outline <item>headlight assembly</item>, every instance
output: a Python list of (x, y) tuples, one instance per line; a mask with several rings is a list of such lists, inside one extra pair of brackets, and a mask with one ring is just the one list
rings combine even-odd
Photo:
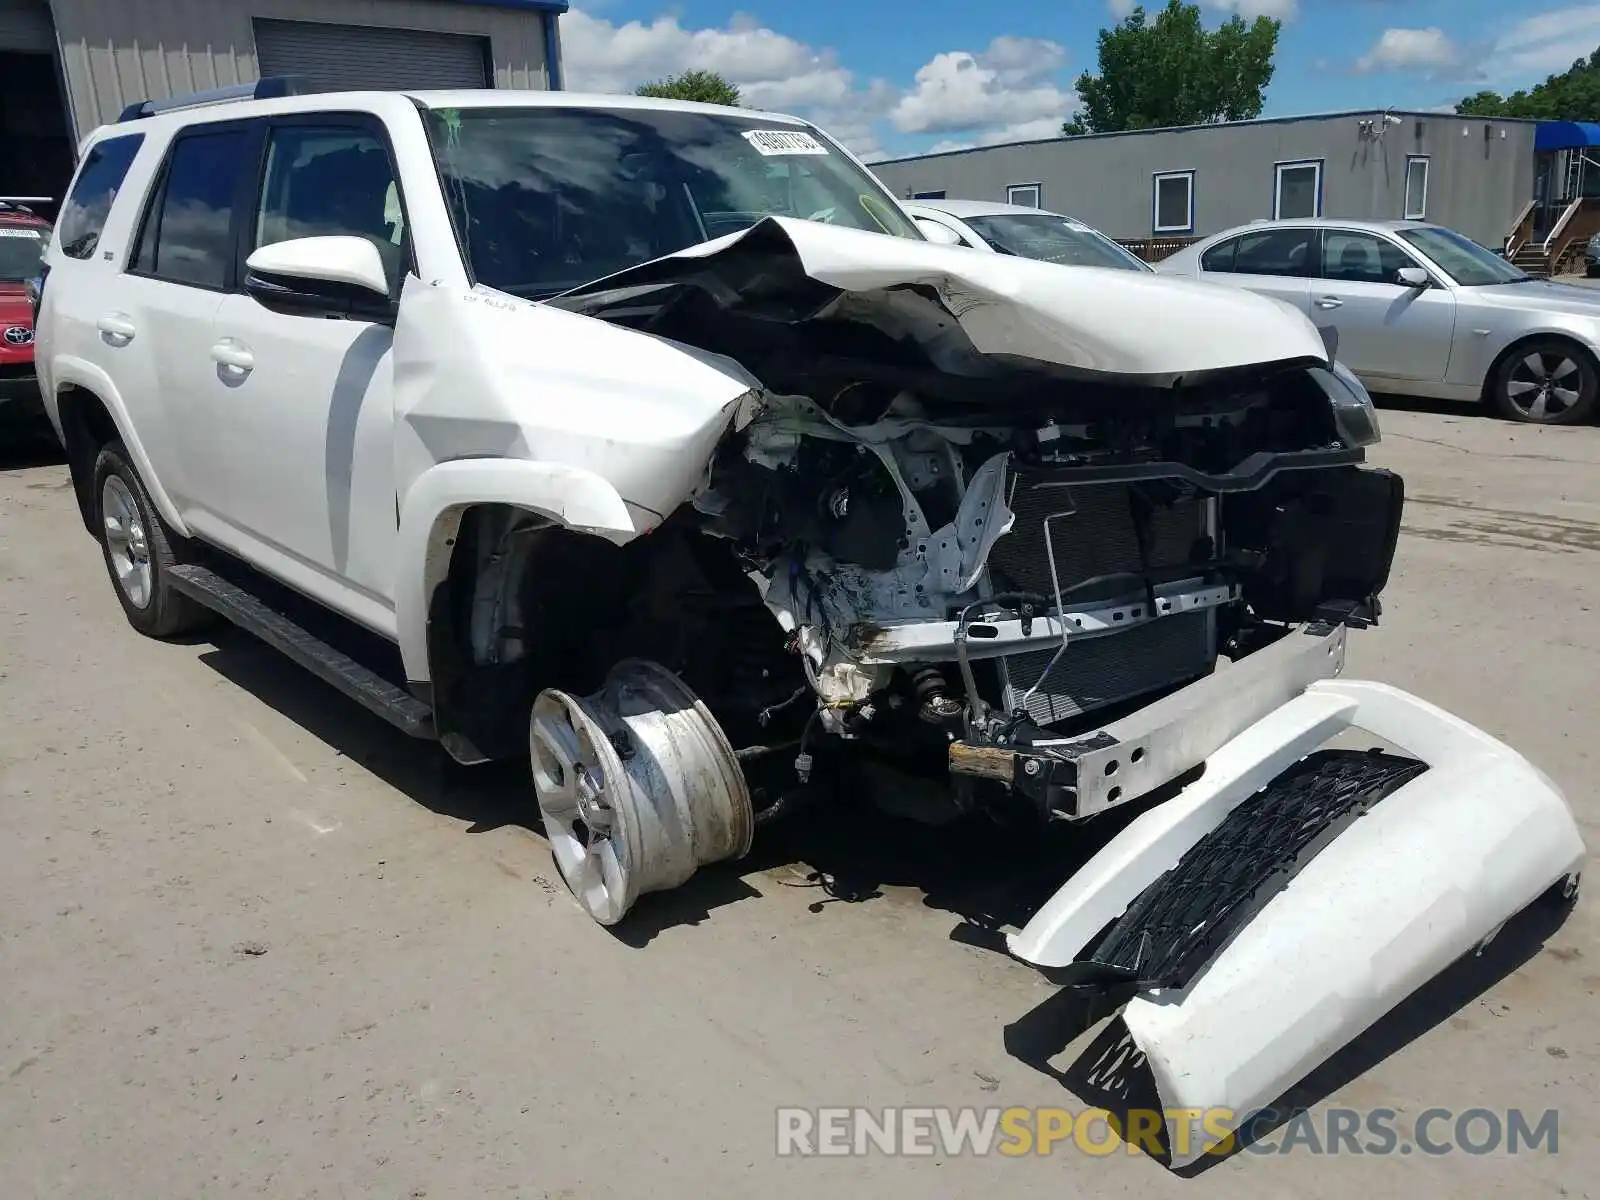
[(1311, 372), (1328, 398), (1341, 443), (1350, 447), (1366, 447), (1380, 442), (1381, 434), (1377, 412), (1370, 395), (1359, 379), (1343, 364), (1335, 361), (1327, 368), (1313, 368)]

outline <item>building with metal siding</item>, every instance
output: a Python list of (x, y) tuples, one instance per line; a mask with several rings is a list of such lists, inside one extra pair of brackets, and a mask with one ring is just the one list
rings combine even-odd
[(1401, 218), (1411, 213), (1455, 228), (1487, 246), (1500, 247), (1532, 197), (1536, 122), (1370, 111), (1034, 141), (878, 162), (871, 169), (902, 197), (943, 193), (945, 197), (1034, 203), (1050, 209), (1071, 214), (1123, 241), (1205, 235), (1254, 220), (1293, 215), (1318, 215), (1356, 219)]
[[(162, 98), (254, 81), (264, 74), (300, 73), (325, 89), (489, 86), (516, 89), (561, 88), (558, 19), (569, 0), (0, 0), (0, 196), (59, 193), (81, 137), (140, 99)], [(42, 123), (34, 110), (45, 91), (56, 113)], [(50, 138), (66, 147), (44, 147)]]

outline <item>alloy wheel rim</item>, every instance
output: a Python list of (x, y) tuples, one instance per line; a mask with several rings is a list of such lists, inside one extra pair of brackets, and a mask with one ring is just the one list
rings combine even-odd
[(102, 511), (106, 549), (119, 589), (130, 604), (139, 609), (147, 608), (153, 596), (153, 572), (145, 523), (133, 493), (125, 481), (115, 474), (107, 476), (102, 491)]
[(1533, 421), (1547, 421), (1558, 417), (1577, 404), (1581, 396), (1582, 373), (1579, 363), (1566, 353), (1535, 351), (1513, 365), (1505, 386), (1508, 401), (1515, 410)]
[(630, 857), (615, 808), (607, 754), (596, 746), (596, 730), (569, 706), (554, 704), (537, 705), (531, 725), (531, 745), (534, 782), (541, 816), (560, 871), (582, 906), (604, 925), (618, 920), (631, 905), (636, 893), (630, 874)]

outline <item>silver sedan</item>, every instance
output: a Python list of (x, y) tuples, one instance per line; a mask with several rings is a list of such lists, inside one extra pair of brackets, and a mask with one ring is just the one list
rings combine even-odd
[(997, 202), (961, 200), (904, 201), (902, 205), (926, 234), (943, 234), (936, 239), (988, 252), (1032, 258), (1063, 264), (1150, 272), (1149, 265), (1096, 229), (1072, 217), (1044, 210)]
[(1460, 400), (1488, 400), (1504, 417), (1527, 422), (1570, 425), (1592, 417), (1600, 394), (1600, 290), (1535, 279), (1456, 231), (1425, 223), (1322, 220), (1258, 222), (1207, 238), (1160, 262), (1157, 270), (1251, 290), (1288, 302), (1305, 312), (1334, 343), (1337, 357), (1373, 391)]

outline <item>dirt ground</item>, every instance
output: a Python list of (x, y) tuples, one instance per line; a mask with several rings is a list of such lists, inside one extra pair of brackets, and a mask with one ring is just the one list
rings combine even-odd
[[(1600, 942), (1592, 893), (1569, 915), (1537, 908), (1311, 1078), (1295, 1095), (1315, 1116), (1333, 1106), (1423, 1108), (1560, 1110), (1558, 1153), (1338, 1155), (1240, 1153), (1187, 1180), (1140, 1153), (1088, 1157), (1066, 1144), (1047, 1157), (776, 1158), (775, 1109), (787, 1105), (1063, 1105), (1081, 1109), (1074, 1065), (1096, 1036), (1050, 984), (974, 935), (968, 918), (999, 918), (1055, 885), (1080, 847), (949, 838), (875, 819), (810, 818), (760, 841), (751, 860), (702, 874), (684, 892), (647, 902), (617, 937), (591, 925), (558, 882), (520, 770), (449, 768), (434, 747), (411, 743), (239, 632), (180, 646), (143, 640), (128, 630), (59, 464), (28, 465), (0, 472), (0, 1197), (130, 1197), (705, 1197), (1256, 1197), (1587, 1196), (1600, 1185), (1596, 1090), (1600, 1077)], [(1595, 783), (1600, 776), (1600, 429), (1519, 429), (1464, 409), (1386, 410), (1379, 461), (1406, 474), (1411, 501), (1383, 627), (1354, 636), (1350, 674), (1393, 682), (1454, 709), (1527, 753), (1569, 792), (1592, 847), (1600, 846)]]

